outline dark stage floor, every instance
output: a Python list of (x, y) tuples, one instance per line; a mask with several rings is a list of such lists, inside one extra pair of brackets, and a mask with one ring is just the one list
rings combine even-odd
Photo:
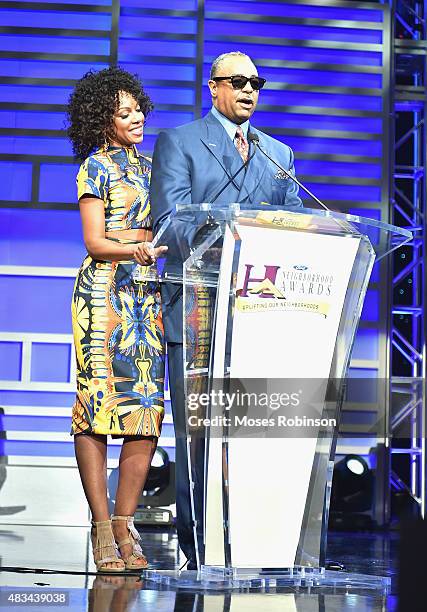
[[(337, 532), (329, 534), (328, 559), (343, 562), (349, 572), (392, 577), (391, 595), (382, 595), (367, 590), (359, 591), (342, 588), (276, 588), (269, 591), (254, 588), (250, 592), (206, 593), (160, 587), (137, 576), (99, 576), (86, 574), (94, 570), (89, 545), (88, 530), (75, 527), (44, 527), (5, 525), (0, 527), (0, 609), (62, 610), (128, 612), (136, 610), (211, 612), (335, 612), (396, 610), (396, 575), (397, 535), (393, 533), (351, 533)], [(177, 569), (183, 560), (179, 554), (175, 531), (143, 530), (144, 551), (152, 567), (164, 570)], [(49, 588), (67, 593), (69, 600), (66, 605), (19, 605), (4, 601), (9, 591), (20, 592), (30, 589), (35, 593), (46, 593)], [(50, 573), (11, 570), (18, 568), (41, 568), (54, 571)]]

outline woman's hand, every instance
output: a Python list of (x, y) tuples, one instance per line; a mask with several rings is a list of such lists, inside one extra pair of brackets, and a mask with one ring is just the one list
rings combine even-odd
[(133, 259), (139, 264), (145, 266), (151, 265), (155, 263), (158, 258), (168, 250), (168, 246), (153, 247), (152, 242), (144, 242), (136, 244), (133, 254)]

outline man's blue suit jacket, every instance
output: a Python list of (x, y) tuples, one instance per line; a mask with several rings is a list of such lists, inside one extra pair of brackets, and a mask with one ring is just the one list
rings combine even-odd
[[(209, 202), (242, 164), (242, 160), (233, 142), (219, 121), (209, 112), (204, 118), (159, 134), (153, 156), (150, 196), (154, 233), (158, 232), (162, 224), (174, 210), (177, 203), (185, 204)], [(265, 157), (260, 151), (256, 151), (248, 166), (222, 193), (215, 203), (221, 205), (238, 202), (244, 205), (258, 206), (261, 202), (284, 207), (302, 206), (297, 185), (289, 179), (282, 178), (276, 166)], [(177, 293), (176, 286), (166, 283), (162, 288), (163, 315), (166, 341), (171, 342), (182, 342), (182, 293)], [(250, 125), (249, 131), (258, 135), (260, 146), (284, 168), (294, 174), (294, 158), (292, 149)], [(185, 240), (190, 244), (199, 227), (187, 228)]]

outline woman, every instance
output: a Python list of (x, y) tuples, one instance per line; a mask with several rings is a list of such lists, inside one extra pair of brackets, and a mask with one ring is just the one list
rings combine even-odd
[[(72, 415), (72, 429), (79, 472), (92, 515), (92, 544), (97, 571), (117, 572), (147, 567), (147, 562), (139, 544), (140, 537), (133, 524), (133, 516), (145, 482), (160, 432), (163, 417), (164, 351), (163, 329), (158, 287), (154, 281), (143, 281), (144, 266), (151, 266), (166, 247), (152, 248), (151, 216), (148, 196), (151, 162), (137, 153), (136, 145), (142, 142), (144, 121), (153, 107), (138, 78), (118, 68), (109, 68), (98, 72), (88, 72), (77, 84), (68, 105), (69, 135), (75, 155), (83, 161), (77, 176), (78, 197), (85, 245), (88, 252), (77, 277), (72, 300), (72, 320), (77, 362), (77, 394)], [(113, 517), (109, 518), (106, 481), (107, 434), (124, 438), (119, 461), (119, 479)]]

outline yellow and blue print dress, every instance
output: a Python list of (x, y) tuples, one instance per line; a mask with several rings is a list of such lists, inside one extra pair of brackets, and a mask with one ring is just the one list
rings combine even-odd
[[(83, 433), (125, 435), (159, 436), (164, 412), (164, 340), (159, 287), (154, 281), (135, 281), (136, 262), (97, 261), (87, 255), (77, 276), (72, 299), (72, 320), (77, 366), (77, 392), (72, 414), (72, 434)], [(148, 193), (151, 168), (151, 161), (137, 155), (134, 149), (111, 147), (107, 151), (101, 150), (87, 158), (81, 166), (77, 177), (78, 199), (88, 193), (104, 201), (106, 231), (147, 228), (152, 226)]]

